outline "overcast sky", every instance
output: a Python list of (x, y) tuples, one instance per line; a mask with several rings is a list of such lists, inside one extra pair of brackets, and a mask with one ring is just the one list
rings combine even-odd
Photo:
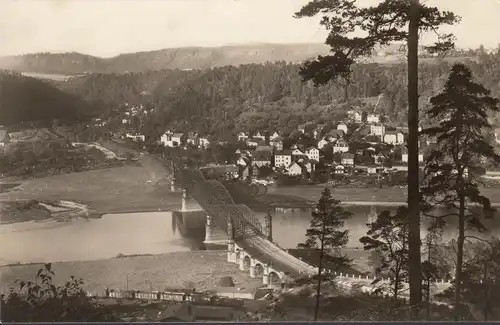
[[(127, 52), (155, 50), (170, 47), (199, 46), (215, 46), (253, 42), (293, 43), (298, 42), (324, 42), (325, 33), (319, 25), (317, 19), (295, 19), (291, 16), (308, 0), (0, 0), (0, 55), (20, 54), (35, 52), (64, 52), (75, 51), (88, 54), (107, 57)], [(452, 10), (463, 18), (461, 24), (451, 30), (457, 34), (459, 47), (476, 47), (483, 43), (486, 47), (496, 47), (500, 40), (498, 33), (500, 29), (500, 0), (425, 0), (430, 5), (436, 5), (443, 9)], [(378, 0), (358, 0), (363, 4)]]

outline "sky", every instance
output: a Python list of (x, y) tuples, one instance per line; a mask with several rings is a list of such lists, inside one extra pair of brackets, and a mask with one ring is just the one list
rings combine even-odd
[[(285, 43), (324, 42), (326, 33), (315, 18), (294, 19), (293, 14), (309, 0), (0, 0), (0, 55), (10, 55), (40, 52), (77, 52), (104, 57), (110, 57), (122, 53), (155, 50), (166, 48), (192, 46), (215, 46), (251, 43)], [(498, 46), (500, 39), (497, 33), (500, 29), (500, 0), (423, 0), (428, 5), (434, 5), (444, 10), (452, 10), (463, 18), (460, 24), (450, 29), (458, 37), (457, 46), (467, 48), (475, 48), (482, 44), (487, 48)], [(360, 6), (373, 3), (379, 0), (359, 0)]]

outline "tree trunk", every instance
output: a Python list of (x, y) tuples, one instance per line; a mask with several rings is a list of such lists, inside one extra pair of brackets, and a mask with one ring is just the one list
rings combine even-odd
[(411, 315), (413, 320), (419, 320), (419, 310), (422, 299), (421, 263), (420, 219), (419, 169), (418, 154), (419, 147), (418, 142), (418, 38), (420, 14), (419, 9), (420, 5), (418, 0), (412, 0), (410, 6), (410, 16), (408, 42), (408, 127), (409, 131), (408, 140), (408, 203), (409, 233), (409, 275)]
[(461, 281), (462, 273), (462, 269), (464, 249), (465, 233), (465, 199), (462, 195), (460, 198), (459, 217), (459, 231), (457, 243), (457, 260), (455, 274), (455, 293), (454, 298), (455, 302), (454, 311), (454, 315), (455, 321), (460, 321), (461, 302), (462, 280)]
[(323, 224), (323, 230), (321, 238), (320, 257), (319, 255), (318, 272), (317, 286), (316, 297), (316, 301), (314, 315), (314, 321), (317, 321), (318, 319), (320, 303), (320, 298), (321, 288), (322, 278), (321, 280), (323, 263), (324, 253), (324, 246), (325, 228), (326, 228)]

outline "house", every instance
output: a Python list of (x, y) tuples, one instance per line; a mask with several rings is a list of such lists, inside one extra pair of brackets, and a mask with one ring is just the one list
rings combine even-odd
[(259, 132), (258, 132), (252, 137), (257, 140), (261, 140), (265, 141), (265, 135)]
[(134, 141), (140, 141), (144, 142), (145, 140), (145, 136), (141, 134), (135, 133), (126, 133), (126, 135), (125, 137)]
[(368, 174), (376, 174), (381, 173), (384, 169), (384, 168), (379, 166), (373, 165), (372, 166), (368, 166), (367, 171)]
[(215, 175), (221, 177), (222, 177), (227, 180), (235, 179), (239, 177), (239, 166), (232, 164), (222, 165), (214, 164), (210, 164), (206, 166), (199, 169), (204, 172), (205, 175)]
[(380, 152), (378, 154), (374, 156), (374, 160), (375, 164), (383, 164), (386, 158), (385, 155)]
[(269, 136), (269, 140), (272, 141), (276, 139), (281, 137), (279, 133), (277, 132), (275, 132)]
[(292, 153), (288, 151), (284, 152), (279, 152), (275, 153), (274, 160), (274, 166), (277, 167), (283, 167), (290, 166), (292, 161)]
[(248, 139), (246, 142), (247, 146), (250, 147), (254, 148), (258, 146), (260, 142), (260, 140), (256, 139), (251, 138), (253, 139)]
[(186, 139), (187, 144), (194, 146), (199, 146), (199, 139), (197, 135), (195, 134), (190, 134), (189, 136), (188, 134), (187, 141)]
[(340, 130), (344, 132), (344, 133), (348, 133), (348, 128), (346, 124), (344, 123), (339, 123), (337, 126), (337, 130)]
[(306, 154), (300, 150), (301, 149), (296, 148), (292, 150), (292, 156), (303, 156)]
[(207, 137), (200, 137), (198, 140), (199, 146), (202, 148), (207, 149), (210, 144), (210, 143)]
[(9, 133), (7, 129), (0, 128), (0, 147), (5, 147), (10, 141), (10, 137)]
[(318, 142), (318, 147), (319, 149), (323, 149), (326, 145), (330, 143), (330, 141), (325, 140), (327, 139), (323, 139)]
[(245, 167), (249, 165), (250, 163), (249, 159), (243, 156), (241, 156), (237, 159), (236, 164), (236, 165)]
[(245, 141), (249, 138), (248, 134), (244, 132), (240, 132), (238, 135), (238, 141)]
[(345, 166), (354, 166), (354, 154), (343, 154), (341, 158), (341, 164)]
[(305, 152), (305, 155), (310, 159), (308, 160), (313, 160), (317, 162), (319, 162), (319, 158), (320, 152), (317, 148), (311, 147), (312, 148), (308, 148)]
[(343, 130), (333, 129), (329, 131), (325, 137), (327, 139), (331, 141), (340, 139), (344, 137), (345, 133)]
[(337, 174), (344, 174), (346, 170), (345, 166), (341, 165), (338, 165), (334, 167), (334, 173)]
[(378, 136), (383, 137), (385, 133), (385, 126), (382, 124), (371, 124), (370, 127), (370, 135)]
[(302, 125), (298, 125), (297, 130), (302, 133), (305, 133), (306, 125), (304, 124), (300, 124)]
[(349, 146), (347, 142), (341, 139), (340, 138), (333, 146), (333, 152), (334, 154), (338, 152), (343, 153), (345, 153), (349, 151)]
[(356, 123), (362, 123), (362, 114), (357, 111), (353, 109), (354, 110), (350, 110), (346, 113), (348, 114), (348, 118), (355, 122)]
[(274, 148), (279, 151), (282, 151), (283, 149), (283, 139), (279, 136), (270, 140), (270, 145)]
[(294, 162), (287, 167), (287, 174), (290, 175), (295, 176), (302, 175), (304, 167), (300, 164), (298, 162)]
[(270, 166), (272, 161), (272, 152), (263, 150), (261, 151), (254, 151), (253, 155), (252, 156), (252, 166), (262, 167), (263, 166)]
[(378, 124), (380, 121), (380, 115), (378, 114), (368, 114), (367, 119), (367, 123), (373, 123)]

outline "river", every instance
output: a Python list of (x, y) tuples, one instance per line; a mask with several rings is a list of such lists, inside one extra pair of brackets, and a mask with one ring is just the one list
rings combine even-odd
[[(152, 213), (138, 213), (106, 215), (99, 219), (90, 220), (78, 219), (67, 222), (48, 221), (44, 222), (30, 222), (0, 225), (0, 264), (40, 262), (54, 262), (103, 259), (115, 257), (119, 254), (129, 255), (138, 254), (156, 254), (203, 249), (204, 229), (204, 213), (186, 216), (168, 212), (154, 212)], [(305, 241), (305, 232), (310, 222), (310, 210), (277, 210), (273, 215), (273, 238), (282, 248), (295, 248), (298, 243)], [(360, 247), (359, 239), (366, 234), (368, 217), (372, 211), (370, 206), (347, 207), (354, 214), (344, 225), (350, 232), (348, 247)], [(487, 237), (499, 234), (500, 227), (499, 218), (486, 222), (490, 231), (483, 236)], [(446, 241), (451, 239), (456, 235), (455, 227), (449, 226), (444, 235)], [(375, 209), (382, 210), (381, 206)]]

